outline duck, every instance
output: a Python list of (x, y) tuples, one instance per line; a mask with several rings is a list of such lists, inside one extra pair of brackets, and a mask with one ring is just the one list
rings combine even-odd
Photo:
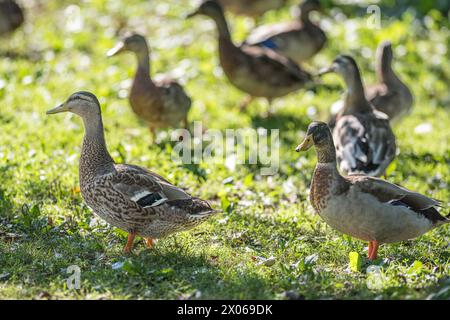
[(378, 83), (367, 87), (365, 92), (367, 100), (369, 100), (376, 109), (388, 115), (391, 122), (396, 122), (411, 111), (413, 103), (413, 96), (410, 89), (408, 87), (399, 77), (392, 68), (393, 54), (392, 45), (390, 41), (384, 41), (377, 47), (376, 62), (376, 72)]
[(24, 22), (24, 14), (22, 8), (18, 5), (16, 1), (10, 0), (0, 0), (0, 35), (8, 34), (14, 31), (20, 27)]
[(435, 228), (450, 223), (449, 216), (442, 216), (437, 209), (442, 205), (440, 201), (434, 199), (379, 178), (360, 174), (342, 176), (338, 170), (336, 152), (331, 131), (326, 122), (314, 121), (308, 127), (305, 139), (296, 147), (297, 152), (305, 151), (314, 146), (317, 154), (317, 161), (312, 178), (309, 199), (315, 212), (332, 228), (358, 239), (368, 242), (368, 260), (376, 260), (379, 246), (385, 243), (391, 243), (409, 240), (418, 237)]
[(238, 15), (243, 15), (247, 16), (252, 17), (255, 21), (266, 12), (270, 10), (278, 9), (285, 5), (286, 0), (248, 0), (244, 1), (240, 0), (218, 0), (221, 6), (228, 11)]
[(65, 112), (71, 112), (82, 118), (85, 130), (79, 165), (80, 190), (85, 203), (101, 218), (113, 226), (128, 232), (128, 240), (123, 252), (128, 253), (132, 250), (133, 242), (136, 236), (144, 237), (147, 247), (152, 248), (155, 239), (162, 238), (174, 233), (190, 229), (205, 221), (216, 212), (207, 201), (190, 195), (182, 189), (172, 184), (160, 175), (140, 166), (129, 164), (117, 164), (110, 155), (106, 146), (100, 104), (96, 96), (92, 92), (80, 91), (74, 93), (62, 104), (46, 112), (50, 115)]
[(127, 51), (131, 51), (136, 55), (137, 61), (137, 68), (129, 95), (129, 102), (132, 109), (137, 116), (148, 124), (152, 137), (156, 137), (156, 130), (162, 128), (175, 128), (181, 123), (186, 128), (188, 128), (188, 113), (191, 107), (192, 101), (183, 88), (178, 82), (168, 77), (163, 77), (161, 81), (152, 80), (150, 73), (150, 61), (149, 54), (150, 50), (146, 40), (143, 36), (137, 33), (132, 33), (127, 35), (112, 48), (107, 52), (107, 56), (111, 57)]
[(253, 30), (244, 42), (249, 45), (255, 45), (270, 48), (288, 57), (300, 65), (310, 59), (320, 51), (326, 43), (327, 39), (326, 35), (320, 27), (311, 21), (309, 16), (312, 11), (322, 11), (319, 0), (305, 0), (299, 5), (300, 13), (298, 17), (295, 21), (261, 26)]
[(249, 98), (241, 105), (241, 109), (246, 106), (256, 97), (263, 97), (267, 99), (270, 105), (273, 99), (312, 85), (312, 78), (310, 74), (303, 70), (290, 59), (270, 49), (257, 46), (251, 46), (244, 44), (240, 46), (236, 46), (232, 41), (230, 33), (222, 8), (216, 1), (207, 0), (202, 2), (198, 9), (186, 17), (189, 18), (199, 15), (207, 15), (215, 21), (218, 31), (218, 42), (220, 63), (224, 72), (231, 84), (240, 90), (248, 94)]
[(346, 174), (363, 174), (378, 177), (382, 175), (386, 175), (386, 170), (390, 163), (394, 160), (396, 153), (396, 139), (389, 122), (389, 117), (385, 114), (376, 110), (373, 106), (365, 97), (364, 88), (359, 69), (356, 62), (351, 56), (345, 55), (339, 55), (330, 66), (319, 71), (320, 76), (333, 72), (338, 74), (343, 77), (347, 88), (344, 101), (344, 105), (337, 115), (335, 124), (333, 128), (333, 136), (336, 147), (337, 159), (340, 169)]

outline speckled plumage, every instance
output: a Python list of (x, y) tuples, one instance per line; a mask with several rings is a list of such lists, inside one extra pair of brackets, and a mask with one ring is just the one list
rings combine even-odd
[(11, 0), (0, 0), (0, 35), (9, 33), (19, 28), (23, 24), (24, 20), (24, 16), (23, 12), (21, 8), (15, 1)]
[[(296, 151), (305, 151), (314, 144), (318, 157), (318, 162), (314, 171), (310, 190), (310, 201), (315, 211), (323, 218), (325, 222), (338, 231), (375, 244), (403, 241), (417, 237), (438, 226), (449, 223), (450, 219), (439, 214), (438, 209), (441, 204), (436, 200), (380, 179), (364, 175), (357, 175), (341, 176), (337, 168), (334, 145), (331, 133), (327, 125), (321, 122), (314, 122), (309, 126), (306, 140), (298, 147)], [(370, 256), (376, 258), (376, 252)]]
[(295, 21), (269, 25), (259, 27), (251, 32), (245, 42), (246, 44), (266, 47), (274, 50), (290, 58), (298, 64), (300, 64), (311, 58), (323, 48), (327, 39), (325, 34), (320, 27), (313, 23), (309, 17), (309, 12), (320, 9), (320, 3), (316, 0), (305, 0), (300, 6), (301, 13)]
[(377, 49), (376, 70), (378, 82), (377, 84), (367, 87), (365, 91), (366, 97), (373, 105), (376, 109), (388, 115), (391, 121), (393, 120), (397, 120), (411, 111), (413, 100), (412, 94), (408, 87), (402, 82), (392, 68), (392, 62), (393, 56), (392, 47), (390, 42), (382, 42)]
[(181, 189), (173, 185), (159, 175), (139, 166), (124, 164), (116, 164), (108, 153), (105, 142), (100, 107), (94, 95), (86, 92), (79, 92), (72, 95), (66, 103), (48, 112), (53, 113), (70, 111), (81, 116), (84, 122), (86, 132), (84, 137), (79, 167), (80, 185), (81, 194), (89, 207), (98, 215), (112, 225), (124, 230), (130, 234), (152, 239), (164, 237), (172, 233), (190, 229), (201, 223), (208, 218), (215, 212), (206, 201), (191, 196)]
[(301, 69), (290, 59), (281, 55), (270, 49), (254, 46), (245, 45), (237, 46), (232, 42), (226, 21), (221, 8), (215, 1), (204, 1), (197, 11), (190, 15), (203, 14), (211, 17), (215, 22), (218, 28), (219, 33), (218, 37), (220, 62), (225, 74), (231, 83), (236, 87), (254, 97), (264, 97), (270, 100), (277, 97), (283, 96), (289, 93), (297, 90), (312, 82), (311, 77), (308, 73)]
[(149, 49), (147, 44), (145, 38), (137, 34), (132, 34), (119, 43), (117, 46), (109, 51), (107, 55), (113, 55), (128, 50), (135, 53), (138, 61), (138, 65), (129, 96), (129, 100), (131, 107), (135, 114), (148, 123), (151, 130), (153, 131), (158, 128), (176, 127), (182, 122), (187, 127), (187, 115), (191, 106), (191, 100), (184, 90), (182, 86), (174, 80), (167, 77), (161, 80), (157, 81), (152, 80), (150, 73), (150, 68)]

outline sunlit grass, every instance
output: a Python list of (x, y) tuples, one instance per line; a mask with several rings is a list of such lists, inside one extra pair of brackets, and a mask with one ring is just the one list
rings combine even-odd
[[(427, 298), (449, 298), (449, 227), (439, 228), (414, 241), (384, 246), (380, 249), (382, 280), (379, 287), (368, 289), (367, 261), (359, 272), (348, 271), (349, 252), (355, 251), (364, 256), (366, 244), (335, 232), (314, 215), (307, 198), (310, 179), (316, 159), (313, 152), (298, 156), (294, 149), (312, 118), (326, 120), (330, 105), (341, 96), (343, 82), (333, 75), (323, 80), (333, 91), (318, 86), (317, 92), (298, 92), (274, 102), (275, 116), (268, 120), (260, 117), (267, 107), (265, 100), (257, 100), (243, 113), (236, 107), (245, 96), (230, 85), (219, 68), (214, 25), (205, 17), (186, 22), (183, 17), (195, 6), (175, 1), (112, 1), (92, 0), (79, 3), (80, 21), (73, 16), (78, 10), (68, 1), (27, 2), (27, 24), (9, 39), (6, 50), (21, 53), (17, 58), (0, 57), (0, 269), (0, 298), (9, 298), (284, 298), (293, 294), (301, 298)], [(330, 39), (328, 46), (307, 67), (310, 71), (327, 64), (340, 52), (352, 53), (360, 65), (366, 84), (374, 81), (374, 52), (379, 41), (386, 38), (393, 41), (396, 58), (395, 68), (411, 87), (415, 97), (414, 112), (395, 127), (400, 152), (389, 180), (442, 200), (448, 205), (450, 176), (449, 61), (449, 21), (434, 11), (424, 26), (407, 12), (399, 19), (384, 19), (380, 30), (368, 29), (363, 16), (338, 19), (331, 15), (322, 20)], [(194, 230), (160, 240), (154, 250), (146, 250), (142, 243), (136, 243), (135, 255), (126, 258), (121, 252), (126, 234), (97, 221), (78, 194), (78, 162), (83, 132), (81, 120), (70, 114), (48, 117), (44, 113), (78, 90), (92, 91), (100, 98), (109, 150), (117, 162), (127, 162), (148, 167), (195, 195), (208, 199), (224, 212)], [(179, 78), (194, 101), (190, 121), (201, 120), (205, 128), (267, 127), (281, 129), (280, 171), (273, 177), (261, 177), (256, 166), (237, 166), (233, 172), (223, 164), (202, 163), (196, 168), (177, 165), (171, 162), (169, 144), (151, 145), (147, 128), (131, 113), (126, 96), (135, 67), (135, 57), (130, 54), (106, 59), (105, 52), (115, 44), (121, 21), (127, 21), (129, 28), (144, 33), (152, 49), (152, 74), (169, 73)], [(236, 43), (243, 40), (252, 23), (249, 19), (229, 17)], [(81, 269), (81, 290), (68, 290), (66, 268), (77, 264)], [(264, 23), (290, 19), (289, 7), (264, 17)], [(419, 135), (414, 128), (427, 122), (433, 130)], [(270, 267), (261, 262), (268, 257), (276, 260)], [(422, 263), (421, 267), (411, 267), (416, 260)], [(311, 110), (317, 111), (310, 119)]]

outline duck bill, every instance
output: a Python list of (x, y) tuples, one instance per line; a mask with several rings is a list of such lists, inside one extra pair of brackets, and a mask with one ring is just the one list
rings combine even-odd
[(107, 51), (106, 55), (109, 57), (114, 56), (124, 51), (125, 47), (125, 46), (124, 42), (119, 42), (116, 46)]
[(312, 147), (314, 143), (313, 144), (313, 139), (311, 135), (308, 135), (301, 144), (296, 147), (296, 152), (306, 151)]
[(46, 114), (54, 114), (58, 113), (65, 112), (69, 111), (66, 105), (67, 104), (62, 104), (54, 108), (47, 111)]
[(323, 68), (318, 71), (317, 76), (321, 76), (325, 74), (332, 73), (336, 71), (336, 69), (334, 65), (331, 65), (331, 66)]
[(197, 11), (195, 11), (185, 16), (185, 19), (189, 19), (199, 14), (199, 12)]

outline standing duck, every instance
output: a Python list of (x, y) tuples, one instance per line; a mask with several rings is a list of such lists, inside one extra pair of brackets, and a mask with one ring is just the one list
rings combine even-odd
[(318, 0), (304, 0), (300, 6), (300, 15), (296, 21), (264, 26), (259, 27), (252, 32), (245, 42), (250, 45), (256, 45), (266, 47), (274, 50), (290, 58), (298, 64), (300, 64), (311, 58), (321, 50), (325, 44), (327, 39), (325, 34), (322, 29), (311, 21), (309, 17), (311, 11), (321, 11), (321, 7)]
[(11, 32), (17, 29), (23, 24), (24, 20), (24, 16), (23, 12), (21, 8), (15, 1), (11, 0), (0, 0), (0, 35), (6, 34)]
[(107, 52), (107, 56), (113, 56), (126, 51), (131, 51), (135, 53), (138, 61), (137, 69), (129, 96), (129, 101), (132, 109), (138, 117), (146, 121), (153, 136), (155, 135), (157, 128), (175, 127), (182, 122), (186, 129), (188, 125), (187, 117), (191, 106), (191, 100), (185, 92), (180, 84), (173, 80), (167, 78), (160, 81), (153, 81), (150, 75), (150, 69), (149, 48), (144, 37), (138, 34), (132, 34), (121, 41), (113, 48)]
[(392, 68), (393, 50), (390, 42), (385, 41), (380, 44), (377, 50), (376, 69), (378, 84), (370, 86), (366, 89), (366, 96), (376, 109), (383, 112), (389, 116), (390, 120), (397, 120), (410, 111), (413, 103), (413, 97), (408, 87), (401, 81)]
[[(236, 46), (232, 41), (228, 26), (221, 7), (217, 2), (209, 0), (203, 2), (198, 9), (198, 10), (187, 16), (190, 17), (201, 14), (206, 15), (213, 19), (217, 25), (218, 31), (219, 56), (221, 65), (225, 74), (229, 80), (234, 86), (250, 95), (250, 97), (265, 97), (269, 102), (269, 106), (272, 99), (286, 95), (303, 87), (312, 82), (309, 74), (302, 70), (290, 59), (281, 55), (270, 49), (249, 45)], [(247, 102), (251, 102), (250, 98)]]
[(256, 20), (266, 12), (270, 10), (277, 9), (281, 7), (285, 4), (286, 0), (232, 0), (218, 0), (221, 6), (226, 10), (238, 15), (244, 15), (252, 17)]
[(439, 201), (380, 179), (364, 175), (356, 175), (342, 176), (337, 169), (335, 148), (331, 131), (325, 122), (314, 122), (309, 125), (305, 140), (296, 148), (296, 152), (308, 150), (314, 144), (318, 160), (313, 175), (310, 190), (310, 201), (316, 213), (331, 227), (345, 234), (369, 242), (368, 255), (370, 260), (376, 260), (379, 244), (405, 241), (417, 237), (441, 225), (449, 223), (450, 219), (439, 214), (437, 209), (440, 205)]
[(109, 154), (106, 146), (99, 102), (94, 94), (87, 92), (78, 92), (71, 95), (65, 103), (46, 112), (52, 114), (63, 112), (72, 112), (81, 117), (84, 123), (85, 131), (79, 166), (80, 186), (81, 193), (87, 205), (98, 215), (112, 225), (128, 232), (128, 241), (124, 249), (125, 253), (131, 252), (133, 241), (136, 235), (144, 237), (149, 248), (153, 245), (153, 239), (164, 237), (172, 233), (187, 230), (203, 222), (215, 212), (206, 201), (191, 196), (181, 189), (173, 185), (159, 175), (139, 166), (126, 164), (116, 164)]
[(336, 146), (337, 158), (341, 170), (347, 174), (363, 174), (373, 176), (381, 176), (395, 157), (396, 149), (395, 137), (390, 126), (388, 116), (381, 112), (375, 110), (369, 101), (366, 100), (363, 85), (358, 67), (354, 59), (350, 56), (342, 55), (336, 58), (330, 67), (325, 69), (320, 72), (321, 75), (331, 72), (335, 72), (342, 76), (345, 82), (347, 89), (343, 109), (337, 114), (336, 121), (333, 131), (333, 135)]

